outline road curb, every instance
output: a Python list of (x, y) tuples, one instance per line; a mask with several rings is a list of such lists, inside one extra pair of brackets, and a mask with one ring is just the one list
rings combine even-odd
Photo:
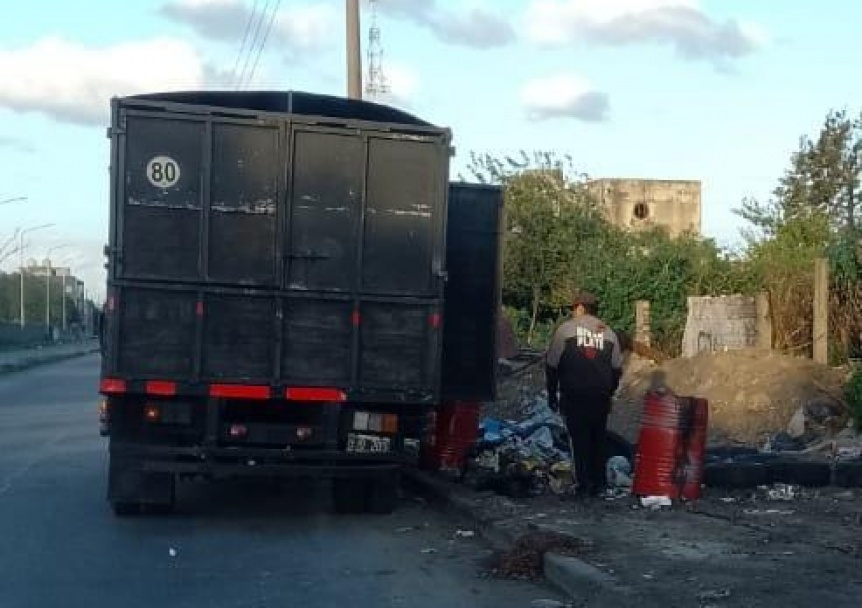
[(13, 363), (0, 364), (0, 375), (22, 371), (43, 365), (54, 363), (95, 353), (100, 351), (98, 345), (80, 351), (61, 353), (42, 356), (36, 355), (28, 357)]
[[(510, 550), (516, 543), (518, 536), (512, 531), (497, 525), (494, 521), (482, 516), (468, 497), (460, 495), (457, 488), (427, 472), (411, 468), (404, 471), (403, 478), (434, 503), (438, 504), (450, 512), (465, 519), (477, 528), (477, 532), (496, 550), (502, 552)], [(546, 553), (543, 558), (543, 573), (546, 580), (560, 591), (574, 598), (583, 595), (585, 586), (600, 587), (605, 590), (627, 595), (631, 592), (613, 576), (579, 558), (552, 553)]]

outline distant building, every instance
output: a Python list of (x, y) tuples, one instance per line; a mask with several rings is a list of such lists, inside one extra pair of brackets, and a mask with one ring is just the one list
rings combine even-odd
[(72, 300), (78, 307), (82, 308), (85, 300), (85, 289), (84, 282), (73, 275), (70, 267), (60, 266), (54, 266), (47, 258), (41, 265), (31, 259), (27, 263), (24, 269), (25, 274), (31, 276), (45, 278), (50, 274), (53, 288), (59, 285), (65, 290), (66, 296)]
[(606, 212), (608, 219), (614, 224), (624, 228), (636, 230), (660, 226), (666, 227), (672, 235), (677, 236), (687, 232), (700, 235), (701, 231), (701, 182), (690, 180), (666, 180), (611, 178), (603, 178), (589, 181), (586, 186)]

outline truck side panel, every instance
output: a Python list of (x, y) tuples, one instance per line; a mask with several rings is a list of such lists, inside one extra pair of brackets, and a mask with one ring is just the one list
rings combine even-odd
[(492, 400), (496, 395), (497, 365), (497, 324), (501, 308), (501, 291), (502, 275), (501, 252), (503, 225), (503, 200), (501, 187), (459, 183), (452, 183), (450, 187), (448, 211), (447, 260), (448, 279), (445, 294), (445, 310), (443, 344), (442, 396), (450, 400)]

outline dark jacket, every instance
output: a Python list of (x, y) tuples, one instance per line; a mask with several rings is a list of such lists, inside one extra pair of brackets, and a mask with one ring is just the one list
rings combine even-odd
[(556, 403), (557, 387), (564, 395), (573, 396), (588, 394), (611, 396), (617, 389), (622, 373), (622, 356), (618, 337), (602, 320), (590, 315), (584, 315), (567, 320), (556, 330), (546, 355), (547, 386), (551, 402)]

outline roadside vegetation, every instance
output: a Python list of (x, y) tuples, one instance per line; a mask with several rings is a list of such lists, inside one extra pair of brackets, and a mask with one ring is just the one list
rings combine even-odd
[(722, 248), (710, 239), (694, 235), (671, 237), (662, 228), (635, 234), (609, 224), (585, 185), (589, 178), (576, 170), (570, 159), (550, 152), (522, 152), (515, 158), (473, 154), (467, 178), (504, 185), (506, 196), (506, 219), (503, 304), (522, 342), (539, 349), (545, 345), (556, 323), (565, 315), (574, 290), (592, 290), (603, 300), (602, 316), (618, 330), (633, 332), (635, 301), (650, 300), (653, 343), (666, 357), (680, 353), (688, 296), (768, 292), (771, 303), (775, 349), (796, 354), (810, 353), (812, 342), (813, 271), (815, 258), (827, 256), (830, 264), (830, 348), (836, 365), (856, 357), (862, 324), (862, 250), (859, 245), (862, 196), (859, 179), (862, 168), (862, 117), (856, 119), (843, 111), (830, 111), (815, 138), (803, 137), (768, 201), (744, 200), (735, 212), (748, 222), (743, 246), (734, 251)]

